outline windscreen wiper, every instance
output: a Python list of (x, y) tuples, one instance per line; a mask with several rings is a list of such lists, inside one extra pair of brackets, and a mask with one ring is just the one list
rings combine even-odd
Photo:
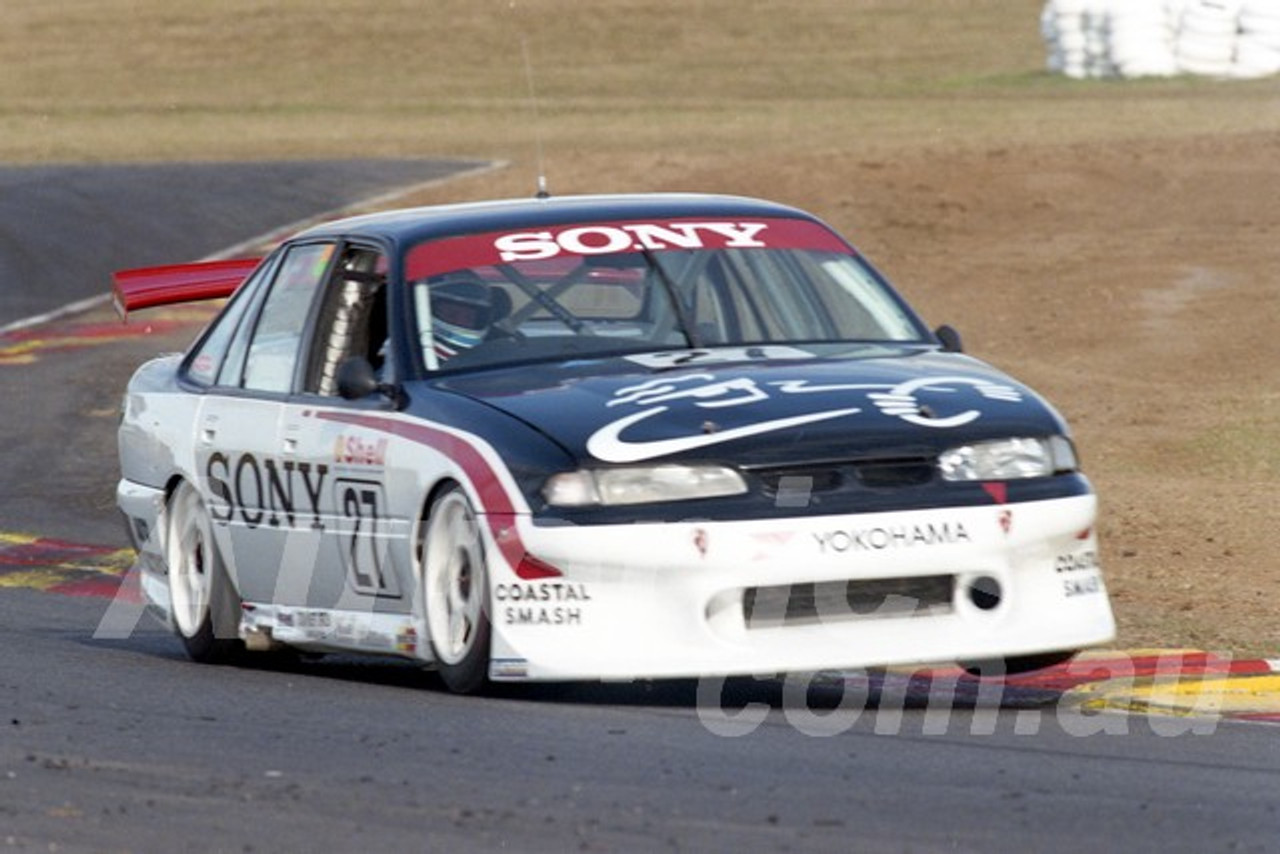
[(651, 269), (655, 270), (671, 302), (678, 324), (690, 347), (696, 350), (703, 346), (695, 326), (680, 298), (676, 283), (672, 280), (651, 249), (643, 248), (641, 252)]

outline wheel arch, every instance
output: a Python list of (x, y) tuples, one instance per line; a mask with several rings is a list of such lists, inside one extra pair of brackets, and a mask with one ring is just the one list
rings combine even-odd
[(163, 489), (166, 505), (183, 482), (191, 482), (193, 487), (198, 490), (198, 484), (194, 482), (185, 474), (181, 472), (174, 472), (169, 477)]
[[(168, 538), (168, 516), (170, 503), (182, 484), (189, 484), (199, 497), (203, 504), (208, 507), (206, 497), (200, 488), (199, 479), (184, 471), (175, 471), (169, 477), (163, 489), (163, 516), (161, 522), (157, 527), (161, 537)], [(223, 553), (222, 557), (227, 574), (227, 580), (237, 596), (241, 595), (238, 572), (232, 559)], [(159, 542), (162, 549), (167, 549), (167, 542), (163, 539)], [(214, 522), (215, 529), (219, 523)], [(215, 546), (217, 540), (215, 535)]]
[[(415, 537), (415, 611), (421, 615), (423, 640), (445, 685), (454, 693), (473, 693), (486, 687), (492, 658), (492, 587), (489, 564), (491, 538), (472, 485), (457, 477), (443, 476), (434, 483), (424, 499)], [(455, 526), (460, 514), (469, 522), (461, 534)]]
[(424, 564), (422, 550), (424, 542), (425, 527), (428, 522), (432, 508), (446, 491), (454, 487), (462, 488), (470, 496), (470, 492), (460, 478), (450, 473), (442, 474), (430, 487), (421, 502), (412, 536), (412, 568), (415, 584), (422, 584)]
[[(165, 487), (163, 552), (170, 600), (168, 622), (178, 635), (191, 658), (202, 663), (231, 663), (238, 659), (245, 646), (239, 632), (241, 616), (241, 602), (239, 590), (220, 550), (215, 533), (215, 526), (196, 482), (181, 476), (170, 477)], [(180, 601), (177, 594), (180, 589), (183, 595)]]

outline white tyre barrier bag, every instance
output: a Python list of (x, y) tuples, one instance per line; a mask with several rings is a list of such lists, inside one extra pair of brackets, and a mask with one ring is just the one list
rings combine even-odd
[(1234, 57), (1236, 39), (1232, 36), (1220, 36), (1212, 37), (1188, 34), (1184, 32), (1179, 39), (1176, 52), (1178, 68), (1186, 73), (1214, 76), (1225, 76), (1230, 70)]
[(1270, 46), (1280, 51), (1280, 0), (1247, 0), (1241, 10), (1239, 22), (1242, 41), (1246, 39), (1258, 45)]
[(1280, 73), (1280, 48), (1275, 48), (1267, 44), (1260, 43), (1242, 37), (1237, 44), (1235, 59), (1230, 71), (1231, 76), (1241, 78), (1262, 78)]
[(1053, 72), (1077, 78), (1112, 76), (1135, 77), (1169, 76), (1182, 73), (1222, 77), (1252, 78), (1280, 74), (1280, 0), (1048, 0), (1041, 9), (1040, 30), (1047, 50), (1046, 67)]

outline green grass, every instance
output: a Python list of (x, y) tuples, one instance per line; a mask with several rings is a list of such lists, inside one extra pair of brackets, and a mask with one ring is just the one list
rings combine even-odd
[(1039, 0), (813, 0), (797, 4), (732, 0), (609, 0), (588, 4), (558, 0), (439, 0), (432, 2), (186, 0), (7, 0), (0, 12), (0, 160), (14, 162), (468, 154), (506, 159), (523, 158), (535, 142), (522, 53), (530, 55), (547, 146), (617, 153), (812, 152), (856, 146), (898, 149), (903, 146), (1126, 137), (1275, 128), (1278, 88), (1269, 82), (1226, 86), (1202, 80), (1082, 83), (1046, 74), (1038, 31)]
[(1191, 459), (1203, 460), (1203, 467), (1215, 469), (1224, 475), (1235, 478), (1241, 483), (1280, 482), (1280, 408), (1273, 399), (1270, 414), (1264, 408), (1255, 414), (1224, 422), (1193, 437), (1185, 443), (1185, 449), (1191, 453)]

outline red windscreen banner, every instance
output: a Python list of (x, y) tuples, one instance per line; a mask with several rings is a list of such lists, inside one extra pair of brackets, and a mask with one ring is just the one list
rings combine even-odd
[(785, 218), (732, 219), (686, 218), (662, 220), (599, 222), (490, 232), (435, 240), (415, 246), (406, 254), (405, 277), (411, 281), (460, 269), (555, 259), (682, 249), (800, 249), (851, 253), (850, 247), (837, 235), (817, 222)]

